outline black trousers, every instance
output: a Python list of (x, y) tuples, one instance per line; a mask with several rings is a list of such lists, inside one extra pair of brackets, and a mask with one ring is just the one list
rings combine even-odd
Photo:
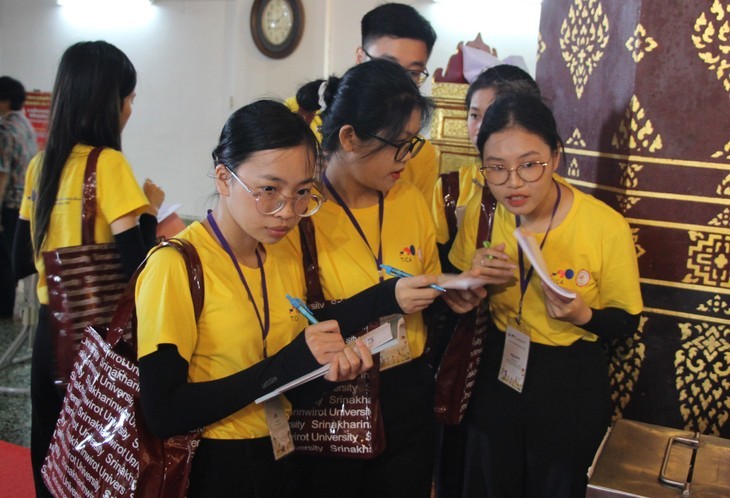
[(31, 461), (37, 497), (52, 497), (42, 481), (40, 470), (47, 454), (55, 427), (61, 410), (63, 398), (61, 393), (54, 384), (54, 374), (55, 366), (53, 340), (50, 329), (47, 306), (41, 306), (34, 342), (31, 365)]
[(18, 209), (10, 209), (3, 205), (0, 220), (0, 226), (2, 226), (2, 231), (0, 231), (0, 318), (9, 318), (13, 316), (15, 302), (17, 281), (12, 269), (11, 259), (13, 239), (19, 213)]
[(300, 486), (297, 496), (319, 498), (430, 498), (436, 443), (436, 424), (433, 412), (433, 375), (424, 358), (420, 358), (381, 373), (380, 384), (381, 406), (386, 435), (386, 448), (379, 456), (371, 460), (336, 458), (328, 458), (300, 455), (294, 455)]
[(464, 497), (515, 498), (584, 498), (586, 489), (587, 470), (610, 423), (611, 413), (607, 362), (600, 344), (580, 340), (568, 347), (554, 347), (531, 343), (525, 385), (520, 394), (498, 380), (497, 376), (504, 347), (505, 334), (497, 332), (489, 338), (467, 416), (466, 467), (464, 489)]

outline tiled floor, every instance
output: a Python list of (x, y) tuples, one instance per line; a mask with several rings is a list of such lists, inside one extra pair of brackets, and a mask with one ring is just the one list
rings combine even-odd
[[(24, 329), (20, 315), (12, 319), (0, 319), (0, 440), (28, 447), (30, 443), (30, 416), (31, 412), (29, 391), (30, 381), (30, 340), (28, 336), (19, 344), (19, 348), (12, 357), (6, 355), (8, 349), (13, 342)], [(16, 308), (22, 308), (23, 302), (23, 281), (19, 287), (19, 293)]]

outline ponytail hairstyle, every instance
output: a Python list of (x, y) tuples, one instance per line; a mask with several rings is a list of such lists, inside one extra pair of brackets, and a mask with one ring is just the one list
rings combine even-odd
[[(421, 127), (425, 126), (429, 121), (433, 105), (429, 99), (421, 95), (420, 90), (406, 71), (396, 63), (383, 59), (375, 59), (353, 66), (340, 78), (333, 76), (327, 79), (323, 93), (320, 88), (323, 80), (314, 81), (302, 87), (297, 94), (297, 98), (302, 97), (307, 104), (319, 109), (324, 108), (322, 112), (322, 149), (327, 155), (340, 149), (339, 132), (344, 125), (351, 125), (360, 139), (370, 141), (372, 135), (377, 135), (387, 140), (394, 141), (401, 135), (414, 111), (421, 111)], [(387, 145), (382, 143), (378, 150)]]
[(96, 147), (100, 145), (121, 151), (121, 111), (124, 100), (135, 90), (137, 79), (136, 70), (126, 55), (115, 46), (103, 41), (75, 43), (65, 51), (60, 62), (52, 94), (48, 135), (36, 186), (37, 198), (35, 204), (33, 237), (35, 254), (40, 253), (50, 227), (51, 213), (55, 203), (64, 166), (74, 146), (80, 144)]
[(563, 142), (558, 132), (556, 121), (552, 112), (542, 99), (533, 95), (524, 93), (506, 93), (499, 97), (489, 106), (482, 120), (477, 140), (477, 147), (482, 158), (484, 153), (484, 145), (491, 135), (510, 128), (520, 128), (528, 132), (539, 136), (550, 148), (551, 152), (560, 151), (564, 148)]
[(222, 164), (235, 171), (237, 167), (248, 160), (251, 155), (259, 151), (291, 148), (301, 145), (306, 146), (314, 160), (308, 165), (314, 179), (319, 172), (320, 146), (314, 133), (300, 115), (292, 111), (283, 103), (271, 100), (258, 100), (235, 111), (227, 120), (221, 132), (218, 144), (211, 154), (215, 165)]

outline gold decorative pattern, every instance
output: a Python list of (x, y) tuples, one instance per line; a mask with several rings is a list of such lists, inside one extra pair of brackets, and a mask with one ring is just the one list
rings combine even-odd
[(727, 175), (722, 182), (718, 186), (716, 191), (718, 195), (730, 197), (730, 175)]
[(628, 189), (635, 189), (638, 185), (638, 179), (636, 174), (643, 169), (643, 165), (639, 164), (631, 164), (627, 163), (619, 162), (619, 167), (621, 168), (622, 172), (620, 180), (620, 185)]
[(712, 220), (707, 225), (711, 226), (730, 227), (730, 209), (726, 208)]
[(689, 323), (679, 323), (682, 339), (681, 349), (675, 353), (676, 385), (679, 392), (680, 411), (689, 430), (697, 430), (704, 434), (719, 435), (730, 415), (730, 329), (724, 325), (701, 323), (693, 325)]
[(547, 46), (540, 32), (538, 32), (538, 48), (537, 52), (536, 61), (539, 62), (541, 55), (547, 50)]
[(640, 22), (636, 28), (632, 36), (626, 42), (625, 47), (631, 52), (633, 60), (638, 63), (642, 60), (645, 54), (651, 52), (658, 47), (658, 43), (651, 37), (646, 35), (648, 34)]
[(609, 20), (599, 0), (575, 0), (568, 10), (568, 16), (562, 23), (560, 33), (560, 44), (562, 56), (572, 77), (578, 99), (580, 99), (589, 78), (603, 56), (609, 39)]
[(576, 127), (571, 137), (568, 138), (565, 143), (568, 146), (577, 147), (581, 147), (585, 148), (587, 144), (583, 139), (580, 130)]
[(629, 402), (635, 385), (638, 380), (645, 355), (645, 346), (640, 340), (648, 318), (642, 315), (638, 329), (631, 337), (624, 340), (617, 340), (612, 343), (612, 353), (609, 359), (609, 372), (611, 387), (611, 396), (614, 409), (613, 421), (619, 418), (622, 412)]
[(624, 117), (620, 123), (618, 130), (614, 133), (611, 143), (614, 148), (618, 150), (629, 149), (634, 153), (646, 151), (653, 153), (663, 148), (661, 136), (655, 132), (652, 122), (648, 118), (637, 97), (633, 95), (626, 110)]
[(569, 177), (578, 178), (580, 177), (580, 171), (579, 164), (576, 158), (571, 158), (570, 164), (569, 165), (567, 169), (567, 174)]
[(687, 268), (691, 272), (684, 277), (682, 282), (724, 288), (730, 288), (730, 262), (727, 258), (730, 254), (730, 235), (711, 233), (704, 233), (696, 231), (689, 231), (690, 241)]
[(643, 248), (639, 243), (639, 228), (631, 226), (630, 230), (631, 228), (632, 237), (637, 255), (637, 259), (642, 257), (647, 252)]
[(705, 304), (700, 304), (697, 309), (697, 310), (702, 312), (718, 314), (718, 315), (723, 314), (730, 317), (730, 306), (726, 300), (719, 295), (715, 295), (712, 299), (708, 300)]
[(723, 150), (717, 151), (710, 156), (714, 159), (716, 159), (723, 158), (730, 161), (730, 140), (729, 142), (725, 144)]
[(618, 205), (622, 214), (625, 216), (629, 210), (635, 206), (642, 198), (630, 196), (619, 194), (617, 195)]
[(719, 0), (714, 0), (706, 13), (702, 12), (695, 22), (694, 27), (694, 34), (691, 38), (700, 58), (716, 76), (730, 96), (730, 4), (725, 5)]

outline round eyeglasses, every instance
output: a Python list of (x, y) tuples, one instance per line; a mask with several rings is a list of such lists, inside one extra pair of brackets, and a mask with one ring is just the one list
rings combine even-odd
[(294, 197), (286, 196), (280, 192), (276, 191), (255, 191), (246, 185), (229, 166), (225, 166), (232, 176), (256, 201), (257, 210), (264, 215), (271, 215), (275, 214), (283, 209), (288, 201), (293, 202), (293, 209), (295, 214), (301, 217), (309, 217), (316, 213), (320, 208), (324, 202), (323, 197), (313, 193), (308, 193)]
[(425, 142), (425, 139), (419, 136), (414, 136), (404, 141), (396, 143), (385, 139), (374, 134), (366, 133), (364, 134), (370, 137), (376, 139), (381, 142), (396, 148), (396, 150), (394, 158), (396, 162), (402, 162), (410, 152), (412, 158), (416, 157), (422, 148)]
[[(416, 85), (420, 87), (426, 81), (430, 74), (425, 68), (421, 70), (411, 69), (401, 66), (407, 73), (409, 75)], [(371, 60), (381, 59), (385, 59), (398, 64), (398, 62), (396, 59), (389, 57), (373, 57), (363, 48), (363, 53)]]
[(509, 180), (510, 172), (514, 171), (519, 178), (525, 182), (534, 182), (540, 179), (548, 163), (540, 161), (532, 161), (523, 163), (514, 168), (507, 169), (502, 165), (485, 165), (480, 167), (480, 171), (487, 182), (494, 185), (503, 185)]

